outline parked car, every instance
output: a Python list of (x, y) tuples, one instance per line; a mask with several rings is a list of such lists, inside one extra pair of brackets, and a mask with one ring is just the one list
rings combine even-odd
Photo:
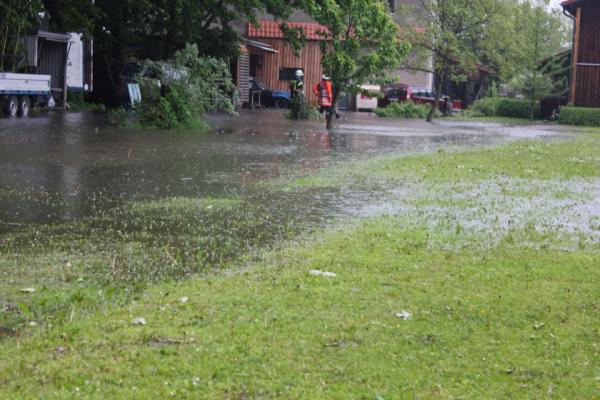
[[(410, 98), (414, 102), (418, 104), (423, 104), (430, 105), (435, 102), (435, 93), (427, 88), (419, 87), (411, 87), (412, 93)], [(439, 99), (438, 109), (443, 112), (449, 111), (447, 112), (452, 113), (452, 103), (449, 96), (442, 94)]]
[[(394, 102), (400, 102), (410, 100), (418, 104), (424, 104), (431, 105), (435, 100), (435, 93), (428, 89), (423, 87), (410, 86), (405, 84), (395, 84), (382, 87), (383, 96), (380, 100), (380, 107), (385, 107)], [(442, 111), (446, 110), (446, 102), (447, 96), (443, 95), (440, 98), (438, 107)], [(450, 104), (450, 109), (452, 109), (452, 104)]]
[(252, 98), (252, 92), (256, 91), (260, 91), (260, 101), (262, 106), (270, 107), (274, 107), (278, 109), (285, 109), (290, 107), (291, 101), (291, 95), (289, 92), (285, 91), (272, 90), (266, 87), (266, 85), (259, 80), (255, 79), (250, 79), (250, 95)]
[(382, 91), (383, 95), (379, 100), (378, 107), (386, 107), (395, 102), (401, 102), (410, 99), (412, 92), (410, 85), (400, 84), (393, 84), (395, 85), (382, 86), (381, 93)]

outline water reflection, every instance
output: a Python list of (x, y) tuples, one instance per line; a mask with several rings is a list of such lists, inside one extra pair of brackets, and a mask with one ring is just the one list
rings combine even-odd
[(508, 140), (509, 136), (498, 126), (478, 127), (442, 124), (434, 126), (420, 121), (403, 122), (382, 120), (366, 115), (353, 115), (338, 121), (338, 128), (329, 134), (323, 130), (323, 122), (288, 121), (275, 111), (244, 113), (238, 118), (219, 116), (210, 117), (216, 129), (207, 135), (194, 132), (164, 132), (149, 130), (123, 129), (107, 126), (103, 116), (87, 113), (67, 113), (55, 112), (34, 114), (31, 118), (1, 118), (0, 124), (0, 222), (13, 224), (45, 222), (83, 217), (122, 201), (137, 198), (149, 199), (173, 196), (201, 196), (238, 193), (257, 180), (276, 177), (297, 171), (310, 172), (339, 157), (366, 157), (384, 152), (411, 153), (431, 151), (441, 147), (487, 144)]

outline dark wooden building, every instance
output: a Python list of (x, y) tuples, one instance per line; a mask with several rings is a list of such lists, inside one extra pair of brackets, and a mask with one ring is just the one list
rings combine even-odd
[(575, 23), (574, 39), (572, 53), (572, 62), (571, 83), (569, 97), (569, 102), (575, 106), (586, 107), (600, 107), (600, 0), (566, 0), (561, 4), (567, 14), (574, 19)]

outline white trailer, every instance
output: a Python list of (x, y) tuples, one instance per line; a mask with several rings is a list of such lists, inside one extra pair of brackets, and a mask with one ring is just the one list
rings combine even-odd
[(40, 103), (46, 104), (51, 97), (51, 75), (45, 75), (6, 73), (0, 73), (0, 104), (5, 113), (11, 116), (19, 114), (23, 116), (28, 115), (31, 106)]

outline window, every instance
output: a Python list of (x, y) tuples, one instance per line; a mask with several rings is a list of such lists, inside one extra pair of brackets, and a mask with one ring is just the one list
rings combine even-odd
[(279, 69), (279, 80), (288, 81), (289, 81), (295, 78), (295, 73), (298, 69), (303, 70), (303, 69), (298, 67), (290, 68), (285, 68), (283, 67)]

